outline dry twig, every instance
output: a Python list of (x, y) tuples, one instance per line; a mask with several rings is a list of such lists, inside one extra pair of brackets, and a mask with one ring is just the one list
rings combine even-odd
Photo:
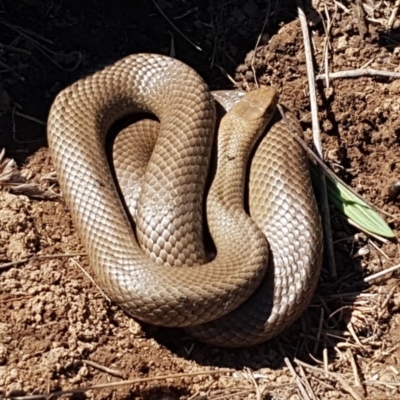
[[(309, 89), (310, 103), (312, 122), (313, 141), (319, 156), (323, 161), (323, 155), (320, 134), (320, 128), (318, 119), (317, 96), (316, 98), (315, 78), (312, 53), (306, 16), (303, 10), (304, 6), (302, 0), (296, 0), (300, 22), (302, 28), (307, 70)], [(321, 184), (321, 209), (323, 221), (324, 232), (327, 254), (326, 258), (328, 262), (330, 273), (332, 278), (336, 278), (337, 274), (335, 260), (332, 236), (328, 198), (326, 183), (326, 178), (323, 169), (319, 168), (319, 173)]]
[[(75, 51), (69, 54), (56, 53), (52, 51), (37, 41), (39, 40), (52, 44), (54, 43), (52, 41), (32, 31), (10, 23), (4, 19), (0, 17), (0, 23), (32, 42), (37, 50), (43, 54), (47, 59), (59, 68), (67, 72), (70, 72), (76, 69), (80, 64), (82, 60), (82, 53)], [(61, 65), (57, 60), (56, 62), (56, 57), (51, 57), (53, 56), (62, 57), (67, 60), (68, 60), (75, 56), (76, 60), (75, 64), (70, 68), (66, 68)], [(32, 38), (36, 36), (36, 39)]]
[(360, 283), (364, 282), (367, 283), (379, 278), (387, 274), (389, 274), (396, 271), (400, 269), (400, 264), (398, 264), (396, 265), (378, 272), (362, 279), (362, 280), (356, 283)]
[(5, 149), (0, 151), (0, 188), (9, 189), (12, 193), (25, 195), (29, 197), (35, 198), (46, 199), (53, 199), (58, 197), (58, 195), (50, 191), (40, 189), (40, 188), (37, 184), (31, 183), (26, 182), (26, 179), (20, 173), (14, 160), (5, 158)]
[(16, 261), (1, 264), (0, 266), (0, 270), (24, 264), (31, 261), (39, 261), (47, 259), (62, 258), (74, 257), (79, 256), (86, 256), (86, 253), (60, 253), (58, 254), (53, 254), (37, 256), (34, 256)]
[(80, 269), (83, 273), (97, 289), (104, 298), (105, 298), (111, 305), (112, 301), (110, 298), (104, 291), (95, 281), (89, 273), (73, 258), (71, 258), (70, 261), (75, 266)]
[(365, 20), (365, 15), (363, 7), (362, 0), (356, 0), (354, 7), (355, 7), (356, 20), (357, 22), (359, 33), (362, 39), (363, 38), (364, 38), (368, 32), (368, 29)]
[(101, 371), (111, 375), (119, 378), (123, 378), (123, 374), (120, 371), (109, 368), (92, 361), (88, 360), (82, 360), (82, 363), (86, 365), (88, 365)]
[(152, 1), (154, 5), (160, 13), (171, 26), (175, 31), (189, 43), (197, 50), (200, 51), (202, 51), (202, 49), (188, 38), (186, 35), (184, 35), (182, 31), (177, 28), (175, 24), (173, 24), (173, 23), (163, 11), (160, 7), (155, 0), (152, 0)]
[(396, 0), (396, 2), (392, 10), (392, 12), (388, 21), (387, 25), (387, 29), (392, 29), (394, 22), (397, 16), (400, 5), (400, 0)]
[(352, 396), (354, 400), (362, 400), (362, 399), (339, 373), (336, 373), (325, 371), (317, 367), (312, 366), (297, 359), (294, 359), (295, 363), (304, 367), (305, 368), (323, 375), (328, 375), (330, 378), (335, 380), (340, 383), (343, 389)]
[(302, 381), (294, 369), (288, 358), (286, 357), (284, 360), (291, 374), (295, 380), (296, 383), (300, 393), (302, 397), (302, 399), (307, 400), (311, 400), (307, 393), (306, 389), (305, 389)]
[[(341, 71), (329, 73), (329, 79), (348, 78), (356, 78), (366, 76), (377, 76), (393, 78), (400, 78), (400, 72), (387, 71), (368, 68), (362, 68), (358, 69)], [(316, 76), (316, 80), (321, 80), (326, 78), (326, 74), (320, 74)]]
[(268, 2), (268, 7), (266, 15), (264, 19), (263, 25), (261, 29), (261, 31), (258, 37), (255, 45), (251, 62), (251, 68), (253, 72), (254, 81), (257, 88), (259, 88), (258, 82), (256, 78), (256, 72), (254, 66), (255, 57), (257, 48), (258, 48), (262, 35), (265, 29), (267, 23), (269, 19), (270, 14), (271, 2)]
[(100, 384), (78, 388), (62, 390), (62, 391), (53, 392), (38, 394), (23, 396), (5, 396), (4, 399), (15, 400), (44, 400), (52, 396), (52, 398), (69, 394), (74, 394), (83, 393), (92, 390), (96, 390), (122, 387), (123, 386), (138, 384), (146, 382), (152, 382), (173, 379), (177, 379), (196, 376), (207, 375), (225, 374), (235, 372), (235, 369), (222, 369), (218, 370), (213, 370), (176, 374), (165, 375), (142, 378), (138, 378), (116, 382), (112, 382)]
[(323, 158), (323, 154), (320, 133), (320, 127), (318, 117), (317, 99), (316, 94), (315, 80), (314, 65), (310, 39), (309, 34), (307, 21), (306, 16), (304, 12), (304, 6), (302, 0), (297, 0), (298, 13), (301, 25), (303, 36), (303, 41), (304, 45), (308, 79), (310, 103), (312, 124), (313, 141), (317, 151), (317, 153), (322, 160)]

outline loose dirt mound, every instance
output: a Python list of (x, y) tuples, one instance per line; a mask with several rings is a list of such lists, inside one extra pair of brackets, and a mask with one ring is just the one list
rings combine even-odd
[[(102, 399), (300, 399), (330, 399), (395, 398), (400, 395), (399, 305), (400, 295), (397, 273), (363, 282), (363, 278), (400, 263), (397, 243), (382, 243), (353, 229), (335, 209), (331, 209), (337, 278), (325, 266), (318, 290), (307, 312), (290, 330), (271, 342), (252, 348), (234, 351), (222, 350), (195, 343), (178, 330), (157, 329), (138, 324), (105, 299), (90, 279), (91, 271), (58, 188), (46, 144), (44, 123), (52, 100), (59, 90), (78, 78), (131, 53), (175, 51), (176, 57), (196, 68), (214, 89), (231, 87), (225, 71), (244, 89), (254, 88), (256, 83), (276, 86), (281, 94), (281, 101), (297, 114), (310, 141), (311, 120), (303, 41), (295, 4), (290, 1), (275, 2), (249, 1), (211, 2), (191, 1), (171, 3), (157, 0), (158, 5), (186, 37), (180, 37), (151, 1), (104, 1), (68, 2), (3, 0), (0, 21), (1, 42), (0, 107), (1, 115), (0, 148), (6, 147), (8, 157), (16, 159), (27, 182), (37, 186), (26, 195), (16, 194), (5, 187), (0, 194), (0, 395), (28, 395), (131, 379), (189, 373), (193, 375), (145, 381), (120, 387), (87, 392), (84, 396)], [(400, 176), (400, 80), (371, 76), (345, 79), (318, 80), (318, 103), (325, 157), (338, 174), (359, 193), (392, 217), (385, 217), (398, 236), (400, 215), (398, 201), (388, 198), (388, 188)], [(381, 3), (373, 9), (369, 1), (315, 3), (306, 7), (311, 27), (318, 74), (365, 67), (400, 72), (397, 21), (388, 27), (394, 4)], [(257, 36), (262, 32), (261, 40), (255, 51)]]

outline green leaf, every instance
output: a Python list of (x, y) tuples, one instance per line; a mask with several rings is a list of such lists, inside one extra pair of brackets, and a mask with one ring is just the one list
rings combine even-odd
[[(364, 201), (341, 183), (337, 180), (335, 180), (333, 173), (331, 174), (326, 174), (326, 182), (329, 200), (337, 209), (363, 229), (364, 231), (387, 238), (394, 239), (395, 235), (383, 218)], [(318, 170), (313, 164), (311, 167), (311, 174), (314, 182), (319, 181)]]

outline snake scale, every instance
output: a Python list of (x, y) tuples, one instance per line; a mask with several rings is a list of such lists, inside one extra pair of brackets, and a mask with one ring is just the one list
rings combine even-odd
[[(323, 242), (321, 224), (309, 177), (307, 156), (292, 134), (302, 129), (291, 113), (286, 114), (290, 124), (274, 114), (278, 94), (271, 88), (264, 88), (245, 94), (219, 122), (215, 153), (215, 174), (208, 192), (210, 161), (218, 123), (213, 95), (204, 82), (191, 68), (172, 58), (154, 54), (138, 54), (129, 56), (63, 90), (53, 102), (48, 119), (48, 141), (61, 189), (94, 271), (96, 282), (114, 302), (135, 318), (148, 323), (170, 327), (185, 327), (189, 333), (201, 341), (223, 347), (240, 347), (253, 345), (272, 338), (290, 325), (304, 310), (312, 296), (319, 277)], [(105, 147), (107, 133), (116, 120), (137, 112), (152, 113), (160, 122), (153, 132), (144, 120), (126, 142), (122, 140), (114, 160), (121, 191), (125, 191), (123, 182), (135, 175), (134, 193), (126, 203), (134, 217), (134, 223), (130, 220), (108, 162)], [(215, 246), (216, 254), (211, 260), (204, 245), (205, 219)], [(148, 165), (136, 169), (127, 153), (135, 151), (133, 160)], [(247, 174), (248, 176), (248, 214), (244, 209)], [(261, 135), (272, 118), (267, 135), (258, 143)], [(223, 93), (215, 98), (223, 103)]]

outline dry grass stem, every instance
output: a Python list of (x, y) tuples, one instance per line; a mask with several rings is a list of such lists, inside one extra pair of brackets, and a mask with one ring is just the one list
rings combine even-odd
[(363, 6), (362, 0), (356, 0), (354, 7), (357, 25), (361, 38), (364, 38), (368, 32), (368, 29), (365, 20), (365, 14)]
[(286, 365), (288, 368), (296, 383), (300, 393), (302, 399), (306, 400), (310, 400), (310, 398), (307, 393), (307, 392), (304, 387), (303, 383), (299, 376), (297, 374), (288, 358), (286, 357), (284, 360)]
[[(329, 73), (329, 78), (332, 79), (353, 78), (357, 78), (367, 76), (375, 77), (374, 76), (393, 78), (400, 78), (400, 72), (387, 71), (374, 69), (370, 68), (363, 68), (365, 69), (360, 68), (360, 69), (349, 70), (334, 72)], [(321, 80), (326, 79), (326, 74), (320, 74), (316, 76), (316, 80)]]
[(396, 265), (391, 267), (383, 270), (364, 278), (361, 282), (369, 283), (375, 280), (380, 278), (385, 275), (389, 274), (396, 271), (400, 269), (400, 264), (398, 264)]
[(26, 182), (25, 178), (20, 173), (14, 160), (5, 158), (5, 149), (0, 151), (0, 188), (7, 189), (11, 191), (12, 193), (17, 194), (25, 195), (29, 197), (43, 199), (53, 199), (59, 196), (47, 190), (42, 190), (37, 184), (31, 183)]
[(387, 29), (392, 29), (394, 22), (397, 16), (400, 5), (400, 0), (396, 0), (396, 2), (393, 8), (389, 19), (387, 25)]
[(372, 246), (379, 254), (387, 260), (389, 260), (390, 259), (388, 255), (380, 248), (370, 239), (368, 239), (368, 244)]
[(195, 48), (196, 50), (201, 51), (202, 51), (202, 49), (188, 38), (186, 35), (184, 35), (182, 31), (178, 28), (176, 26), (168, 17), (163, 11), (160, 7), (155, 0), (152, 0), (152, 2), (157, 9), (160, 13), (171, 26), (177, 33)]
[(311, 400), (317, 400), (316, 396), (312, 388), (308, 378), (305, 372), (303, 367), (300, 365), (298, 366), (302, 380), (307, 390), (307, 392), (310, 396)]
[(336, 6), (337, 6), (343, 10), (346, 14), (350, 14), (350, 10), (346, 7), (340, 2), (335, 0), (334, 2)]
[(86, 365), (90, 366), (99, 370), (106, 373), (119, 378), (123, 378), (124, 377), (122, 373), (120, 371), (109, 368), (92, 361), (88, 360), (82, 360), (82, 363)]
[(352, 396), (354, 400), (363, 400), (353, 389), (348, 383), (341, 375), (337, 373), (329, 372), (322, 370), (320, 368), (312, 366), (299, 360), (296, 359), (294, 360), (297, 365), (301, 365), (305, 368), (309, 370), (324, 375), (322, 376), (326, 375), (340, 383), (343, 389)]
[(81, 256), (85, 256), (88, 254), (84, 253), (63, 253), (61, 254), (55, 254), (38, 256), (34, 256), (20, 260), (6, 263), (0, 264), (0, 270), (24, 264), (28, 262), (35, 261), (40, 261), (48, 259), (60, 258), (64, 258)]
[(271, 2), (268, 2), (268, 7), (261, 31), (259, 34), (255, 45), (251, 62), (251, 67), (253, 72), (254, 78), (254, 82), (257, 88), (259, 88), (258, 82), (257, 80), (257, 76), (254, 65), (256, 51), (258, 47), (265, 29), (267, 23), (269, 19), (271, 7)]
[[(307, 20), (303, 10), (304, 6), (303, 2), (300, 0), (296, 0), (299, 17), (303, 35), (303, 41), (305, 49), (305, 54), (308, 80), (311, 114), (313, 139), (314, 145), (321, 160), (323, 160), (323, 156), (322, 145), (320, 135), (320, 129), (318, 117), (318, 111), (313, 62), (313, 57), (310, 42)], [(326, 248), (327, 253), (326, 257), (328, 264), (330, 273), (332, 278), (336, 278), (337, 274), (334, 252), (332, 234), (330, 215), (326, 182), (326, 177), (324, 172), (324, 168), (319, 168), (319, 174), (321, 186), (321, 210)]]
[(0, 150), (0, 187), (8, 187), (19, 186), (25, 182), (24, 178), (21, 175), (14, 160), (5, 158), (5, 149)]
[(317, 100), (315, 82), (315, 76), (313, 64), (313, 58), (309, 33), (307, 21), (306, 16), (304, 12), (304, 3), (300, 0), (296, 0), (297, 5), (298, 9), (298, 14), (301, 25), (303, 36), (303, 40), (305, 52), (307, 71), (309, 90), (311, 114), (312, 124), (313, 140), (317, 153), (321, 159), (323, 159), (322, 142), (321, 144), (320, 129), (318, 115)]
[(84, 393), (88, 391), (115, 388), (147, 382), (159, 381), (171, 379), (175, 379), (205, 375), (228, 374), (236, 371), (233, 369), (222, 369), (218, 370), (212, 370), (177, 374), (173, 374), (143, 378), (139, 378), (117, 382), (104, 383), (85, 387), (62, 390), (63, 391), (51, 392), (47, 393), (23, 396), (5, 396), (4, 399), (15, 400), (44, 400), (51, 396), (52, 398), (70, 394)]
[(106, 300), (111, 304), (112, 302), (110, 298), (107, 295), (102, 289), (100, 286), (98, 286), (94, 279), (91, 276), (79, 263), (78, 261), (77, 261), (73, 258), (72, 257), (69, 261), (75, 266), (79, 268), (84, 274), (92, 283)]
[[(16, 32), (20, 35), (34, 44), (36, 49), (46, 57), (49, 61), (60, 69), (64, 71), (69, 72), (76, 70), (81, 63), (82, 59), (82, 55), (79, 51), (75, 51), (69, 54), (58, 53), (54, 52), (43, 45), (39, 41), (45, 42), (49, 44), (53, 45), (52, 41), (32, 31), (10, 23), (4, 19), (0, 17), (0, 23), (12, 30)], [(56, 57), (67, 60), (70, 60), (72, 56), (75, 56), (76, 60), (74, 65), (70, 68), (65, 68), (55, 59)]]
[(14, 113), (15, 115), (30, 121), (35, 122), (41, 125), (45, 126), (47, 125), (46, 122), (40, 120), (36, 118), (23, 113), (17, 112), (19, 111), (14, 111)]

